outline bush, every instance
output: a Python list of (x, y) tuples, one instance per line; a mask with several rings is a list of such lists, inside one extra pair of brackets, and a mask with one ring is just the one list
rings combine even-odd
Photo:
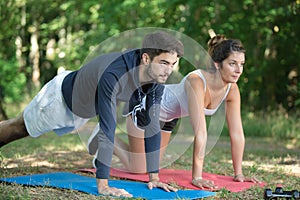
[(6, 105), (11, 104), (18, 105), (19, 103), (20, 102), (24, 100), (24, 87), (26, 83), (26, 77), (24, 73), (20, 73), (18, 67), (17, 62), (8, 62), (0, 59), (0, 66), (1, 64), (0, 71), (0, 120), (3, 119), (7, 118), (7, 109), (4, 109)]
[(19, 102), (24, 99), (23, 98), (23, 89), (25, 85), (26, 81), (26, 78), (24, 73), (20, 73), (19, 71), (17, 62), (7, 62), (3, 60), (0, 59), (0, 66), (1, 64), (0, 73), (0, 86), (1, 90), (0, 95), (3, 99), (4, 103), (10, 103), (15, 102), (15, 103)]
[(280, 140), (300, 140), (300, 126), (298, 118), (296, 113), (290, 114), (280, 107), (279, 109), (271, 111), (252, 113), (254, 112), (243, 113), (243, 122), (245, 134), (246, 136), (271, 137), (277, 138)]

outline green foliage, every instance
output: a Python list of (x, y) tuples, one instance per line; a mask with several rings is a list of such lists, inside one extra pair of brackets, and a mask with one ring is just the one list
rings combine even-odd
[[(155, 0), (146, 2), (135, 0), (104, 0), (100, 2), (92, 0), (81, 1), (65, 0), (61, 1), (7, 0), (0, 2), (0, 20), (4, 25), (0, 31), (1, 44), (0, 49), (0, 54), (7, 64), (12, 62), (26, 78), (27, 90), (21, 90), (25, 93), (33, 91), (32, 75), (38, 70), (40, 83), (43, 84), (52, 78), (60, 67), (72, 70), (78, 69), (90, 51), (107, 38), (126, 30), (144, 27), (159, 27), (172, 29), (181, 32), (194, 39), (205, 48), (212, 31), (218, 34), (224, 34), (228, 37), (241, 39), (247, 51), (246, 62), (244, 73), (239, 82), (242, 98), (242, 106), (246, 106), (250, 111), (276, 109), (280, 106), (292, 113), (300, 106), (299, 93), (300, 79), (299, 72), (300, 66), (298, 61), (300, 49), (300, 28), (299, 24), (300, 16), (300, 0), (276, 0), (272, 1), (254, 0), (227, 0), (221, 1), (199, 0)], [(32, 41), (33, 34), (37, 37), (39, 70), (33, 68), (33, 56), (32, 49), (34, 45)], [(183, 60), (179, 70), (183, 75), (196, 68)], [(2, 87), (10, 87), (6, 91), (5, 95), (13, 96), (7, 93), (8, 90), (20, 90), (19, 84), (11, 85), (2, 80)], [(16, 73), (15, 68), (12, 68), (10, 73)], [(7, 97), (8, 101), (12, 101), (11, 97)], [(5, 74), (10, 69), (5, 68)]]
[(300, 132), (299, 133), (300, 128), (299, 119), (297, 114), (289, 115), (283, 108), (276, 110), (272, 111), (268, 111), (267, 113), (258, 112), (254, 113), (255, 112), (249, 112), (243, 116), (243, 121), (245, 133), (246, 136), (250, 136), (269, 137), (276, 138), (287, 141), (291, 139), (295, 146), (300, 146)]
[(0, 72), (0, 94), (3, 98), (3, 102), (8, 103), (17, 103), (23, 100), (23, 99), (24, 86), (26, 82), (26, 78), (24, 74), (25, 73), (20, 73), (17, 66), (17, 63), (15, 62), (12, 63), (11, 61), (8, 62), (0, 59), (0, 67), (1, 65)]
[(295, 101), (295, 106), (299, 108), (300, 106), (300, 81), (296, 87), (296, 91), (295, 92), (297, 97)]

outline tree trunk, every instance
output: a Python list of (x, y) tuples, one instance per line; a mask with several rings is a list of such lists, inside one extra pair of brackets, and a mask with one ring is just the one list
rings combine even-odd
[(8, 118), (8, 117), (3, 106), (3, 89), (0, 85), (0, 121), (3, 120), (9, 119)]
[(33, 71), (32, 72), (32, 80), (35, 87), (39, 87), (40, 85), (40, 72), (39, 63), (40, 55), (39, 50), (38, 35), (39, 31), (38, 30), (38, 26), (36, 22), (35, 21), (33, 28), (32, 26), (31, 42), (31, 47), (30, 58), (32, 63), (32, 67)]

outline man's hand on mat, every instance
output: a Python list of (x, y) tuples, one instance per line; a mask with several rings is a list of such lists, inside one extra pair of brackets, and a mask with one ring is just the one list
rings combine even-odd
[(256, 183), (260, 183), (262, 182), (257, 179), (258, 178), (252, 177), (253, 178), (246, 177), (242, 174), (239, 174), (234, 176), (234, 181), (239, 182), (251, 182)]
[(219, 188), (214, 184), (214, 182), (210, 180), (200, 179), (198, 180), (192, 180), (192, 184), (195, 186), (200, 188), (201, 189), (207, 188), (210, 189), (215, 189)]
[(132, 197), (132, 195), (125, 190), (124, 189), (120, 189), (113, 187), (109, 187), (107, 179), (97, 179), (98, 193), (103, 195), (107, 195), (119, 197)]
[(176, 192), (177, 190), (177, 189), (165, 183), (164, 183), (157, 181), (151, 181), (148, 183), (148, 187), (150, 190), (154, 188), (154, 187), (163, 189), (168, 192), (172, 192), (170, 191)]

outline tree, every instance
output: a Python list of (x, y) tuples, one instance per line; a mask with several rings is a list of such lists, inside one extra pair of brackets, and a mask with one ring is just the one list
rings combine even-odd
[[(106, 38), (127, 30), (142, 27), (156, 27), (169, 28), (184, 33), (198, 42), (205, 48), (211, 33), (224, 34), (228, 37), (240, 39), (245, 45), (247, 52), (247, 61), (244, 73), (239, 82), (244, 106), (248, 107), (253, 110), (270, 108), (274, 109), (279, 105), (292, 112), (299, 107), (299, 67), (300, 37), (299, 15), (300, 5), (299, 0), (276, 0), (272, 1), (256, 0), (225, 0), (221, 1), (199, 0), (154, 0), (146, 3), (136, 0), (105, 0), (98, 2), (91, 0), (82, 1), (66, 0), (61, 1), (35, 0), (8, 0), (0, 2), (0, 19), (3, 25), (0, 31), (0, 61), (1, 65), (0, 72), (0, 118), (4, 118), (8, 102), (17, 102), (22, 101), (25, 94), (33, 96), (39, 88), (54, 76), (59, 68), (72, 69), (78, 69), (91, 50)], [(183, 62), (180, 71), (184, 75), (195, 68)]]

